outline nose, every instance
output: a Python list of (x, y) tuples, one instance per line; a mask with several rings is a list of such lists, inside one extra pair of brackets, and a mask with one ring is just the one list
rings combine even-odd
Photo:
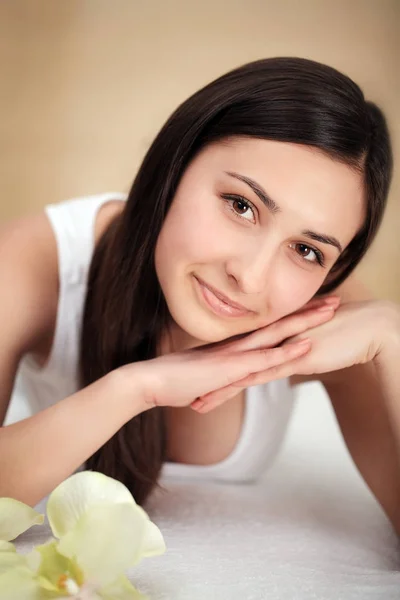
[(271, 243), (267, 244), (259, 245), (252, 250), (248, 248), (239, 253), (226, 262), (225, 269), (230, 279), (234, 279), (240, 291), (244, 294), (260, 294), (265, 288), (272, 275), (273, 269), (277, 259), (277, 251)]

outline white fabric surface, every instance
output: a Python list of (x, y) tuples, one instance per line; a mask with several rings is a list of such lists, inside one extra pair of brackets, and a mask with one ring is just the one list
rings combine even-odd
[[(163, 479), (165, 491), (157, 490), (146, 507), (151, 517), (162, 529), (168, 550), (163, 556), (147, 559), (129, 572), (129, 577), (140, 590), (158, 600), (400, 600), (400, 542), (386, 516), (357, 471), (344, 444), (328, 400), (319, 383), (299, 385), (295, 410), (283, 448), (275, 463), (258, 483), (245, 485)], [(51, 532), (35, 527), (18, 538), (16, 547), (27, 552), (33, 545), (46, 541)], [(44, 510), (44, 500), (38, 508)]]

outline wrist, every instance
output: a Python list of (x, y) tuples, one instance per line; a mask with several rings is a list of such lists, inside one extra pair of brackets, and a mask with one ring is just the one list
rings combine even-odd
[(389, 373), (392, 379), (394, 373), (398, 373), (398, 363), (400, 355), (400, 306), (391, 302), (383, 302), (381, 314), (382, 318), (376, 319), (376, 325), (379, 337), (379, 349), (372, 361), (376, 368), (379, 376), (386, 378)]
[(146, 402), (145, 387), (143, 379), (140, 373), (140, 369), (134, 363), (117, 368), (106, 375), (107, 383), (111, 397), (116, 399), (126, 422), (141, 413), (152, 407)]
[(400, 356), (400, 305), (389, 301), (384, 301), (382, 309), (383, 319), (378, 322), (380, 341), (381, 339), (380, 348), (380, 355), (393, 355)]

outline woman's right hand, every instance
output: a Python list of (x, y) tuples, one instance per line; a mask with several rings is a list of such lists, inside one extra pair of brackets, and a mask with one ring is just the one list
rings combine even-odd
[[(252, 374), (263, 372), (263, 383), (295, 374), (297, 361), (312, 348), (310, 340), (278, 347), (285, 339), (297, 335), (328, 321), (332, 318), (340, 301), (336, 295), (319, 300), (313, 300), (302, 309), (283, 318), (263, 328), (235, 339), (160, 356), (156, 358), (123, 366), (118, 369), (124, 376), (124, 386), (133, 388), (136, 396), (139, 387), (145, 410), (157, 406), (186, 407), (205, 395), (234, 385), (244, 380)], [(257, 343), (257, 338), (262, 339), (262, 345)]]

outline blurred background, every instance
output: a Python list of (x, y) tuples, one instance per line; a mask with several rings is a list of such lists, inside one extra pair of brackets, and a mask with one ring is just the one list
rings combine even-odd
[(400, 193), (399, 159), (400, 129), (399, 111), (400, 101), (400, 0), (390, 0), (185, 0), (142, 1), (136, 0), (0, 0), (0, 223), (17, 216), (38, 211), (46, 204), (81, 195), (113, 191), (128, 191), (143, 156), (160, 127), (177, 105), (210, 80), (239, 65), (258, 58), (282, 55), (310, 58), (331, 65), (353, 78), (362, 88), (367, 98), (373, 100), (384, 110), (391, 130), (395, 156), (395, 172), (388, 209), (377, 241), (359, 268), (361, 279), (380, 297), (400, 301)]

